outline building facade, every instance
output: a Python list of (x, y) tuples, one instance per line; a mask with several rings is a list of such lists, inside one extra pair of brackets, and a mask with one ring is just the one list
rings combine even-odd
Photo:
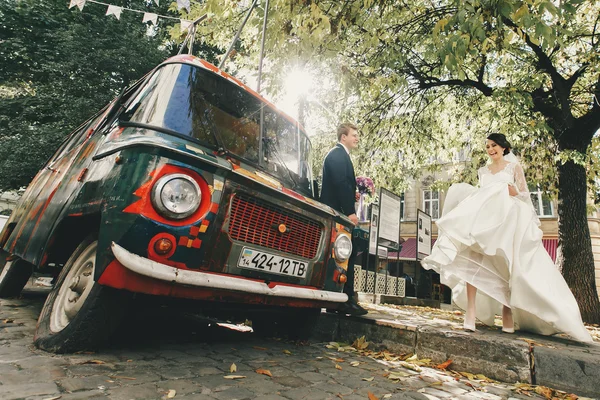
[[(443, 288), (439, 286), (439, 277), (423, 275), (423, 270), (416, 261), (416, 230), (417, 210), (421, 210), (432, 216), (432, 236), (435, 240), (438, 234), (435, 220), (441, 216), (446, 192), (432, 189), (432, 183), (439, 181), (450, 181), (450, 175), (447, 170), (433, 174), (424, 174), (421, 178), (413, 180), (410, 185), (410, 189), (401, 194), (402, 198), (402, 215), (401, 236), (405, 241), (399, 255), (401, 266), (399, 271), (392, 270), (400, 275), (410, 275), (415, 281), (415, 291), (417, 290), (416, 286), (422, 285), (420, 292), (422, 297), (443, 297)], [(543, 232), (543, 244), (551, 257), (555, 262), (559, 251), (558, 244), (558, 206), (556, 200), (548, 197), (538, 188), (530, 187), (531, 198), (541, 223), (540, 227)], [(600, 294), (600, 212), (596, 211), (588, 216), (588, 223), (590, 231), (596, 271), (596, 285)], [(393, 264), (397, 254), (391, 253), (387, 264)], [(411, 288), (407, 285), (407, 296), (410, 296)]]

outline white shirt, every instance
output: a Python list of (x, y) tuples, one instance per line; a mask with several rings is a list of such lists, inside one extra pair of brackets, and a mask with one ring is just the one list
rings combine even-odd
[(344, 148), (348, 155), (350, 155), (350, 152), (348, 148), (340, 142), (338, 142), (341, 146), (342, 144), (343, 149)]

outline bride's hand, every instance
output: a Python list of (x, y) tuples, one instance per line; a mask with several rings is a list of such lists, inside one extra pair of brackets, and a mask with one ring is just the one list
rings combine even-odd
[(514, 186), (509, 184), (508, 187), (509, 195), (512, 196), (517, 196), (518, 194), (518, 192)]

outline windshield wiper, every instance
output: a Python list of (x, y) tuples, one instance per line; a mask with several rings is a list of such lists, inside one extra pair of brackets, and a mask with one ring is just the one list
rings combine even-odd
[(296, 190), (298, 188), (298, 184), (296, 180), (293, 176), (292, 173), (280, 156), (279, 150), (275, 144), (273, 139), (263, 138), (263, 142), (267, 145), (267, 158), (269, 159), (271, 152), (277, 159), (279, 163), (286, 171), (293, 185), (293, 190)]

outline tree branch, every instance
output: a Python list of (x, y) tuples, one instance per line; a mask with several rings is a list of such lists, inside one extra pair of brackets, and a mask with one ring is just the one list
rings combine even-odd
[[(406, 64), (411, 76), (413, 76), (419, 83), (419, 89), (426, 89), (443, 86), (471, 87), (477, 89), (486, 96), (490, 97), (493, 93), (493, 88), (488, 86), (480, 80), (477, 81), (469, 79), (460, 80), (456, 79), (441, 80), (431, 76), (424, 76), (413, 64)], [(479, 76), (483, 79), (483, 71), (484, 67), (483, 65), (479, 72)]]

